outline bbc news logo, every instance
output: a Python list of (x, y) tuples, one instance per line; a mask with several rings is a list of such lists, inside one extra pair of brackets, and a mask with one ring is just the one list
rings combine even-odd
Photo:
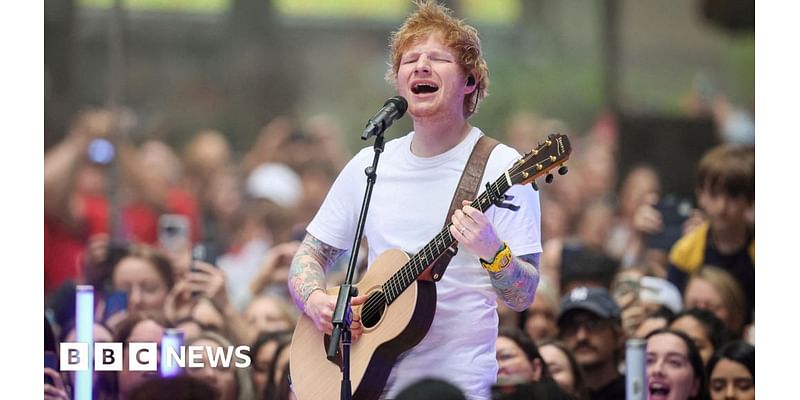
[[(219, 367), (228, 368), (232, 365), (238, 368), (245, 368), (251, 365), (251, 359), (249, 355), (249, 346), (231, 346), (223, 347), (201, 346), (181, 346), (177, 348), (165, 346), (161, 348), (161, 367), (196, 368), (201, 368), (207, 365), (214, 368)], [(89, 354), (89, 344), (76, 342), (63, 342), (60, 346), (60, 371), (85, 371), (90, 369), (89, 362), (93, 358), (93, 370), (98, 371), (123, 371), (123, 343), (111, 342), (95, 342), (93, 348), (93, 354)], [(128, 347), (128, 371), (159, 371), (159, 344), (151, 342), (129, 342)]]

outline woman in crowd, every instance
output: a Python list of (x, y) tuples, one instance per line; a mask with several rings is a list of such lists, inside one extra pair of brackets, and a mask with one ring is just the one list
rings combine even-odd
[(708, 363), (710, 396), (711, 400), (755, 400), (755, 347), (743, 341), (734, 341), (728, 343), (720, 348)]
[[(231, 357), (231, 363), (226, 366), (220, 363), (215, 367), (211, 365), (208, 354), (203, 352), (203, 367), (185, 369), (188, 375), (204, 381), (212, 385), (218, 395), (217, 400), (247, 400), (252, 399), (254, 395), (249, 370), (245, 368), (238, 368), (234, 365), (236, 357)], [(223, 351), (232, 351), (233, 346), (230, 340), (214, 332), (204, 331), (199, 335), (186, 341), (186, 346), (197, 346), (210, 347), (212, 352)]]
[(706, 399), (707, 389), (706, 378), (702, 360), (698, 351), (691, 338), (679, 331), (667, 329), (662, 329), (652, 332), (647, 338), (646, 364), (648, 400), (699, 400)]
[(165, 320), (158, 314), (137, 313), (128, 314), (117, 326), (113, 342), (122, 343), (123, 349), (122, 371), (100, 372), (96, 388), (98, 399), (114, 399), (125, 400), (129, 398), (131, 392), (145, 382), (159, 377), (158, 371), (133, 371), (128, 368), (130, 359), (133, 355), (129, 353), (129, 343), (134, 342), (143, 342), (160, 343), (165, 330), (168, 326)]
[(541, 341), (555, 338), (558, 332), (558, 328), (556, 322), (556, 316), (558, 315), (559, 301), (559, 296), (555, 287), (545, 280), (541, 280), (536, 292), (533, 304), (523, 312), (523, 328), (528, 335), (535, 341)]
[(251, 347), (252, 362), (253, 368), (253, 376), (252, 374), (254, 388), (256, 393), (264, 393), (267, 383), (272, 378), (269, 374), (273, 364), (274, 358), (278, 349), (288, 345), (291, 339), (291, 331), (279, 331), (277, 332), (262, 332)]
[(266, 381), (263, 393), (261, 395), (263, 400), (287, 400), (294, 399), (293, 394), (290, 388), (289, 375), (289, 364), (291, 345), (290, 340), (280, 340), (272, 355), (272, 360), (266, 374)]
[(260, 295), (252, 300), (245, 309), (243, 317), (249, 329), (248, 333), (250, 336), (244, 338), (246, 343), (253, 342), (259, 333), (266, 332), (279, 332), (294, 329), (297, 317), (295, 310), (287, 301), (279, 297), (268, 295)]
[(539, 353), (546, 364), (547, 368), (553, 379), (565, 392), (573, 396), (578, 400), (589, 400), (588, 390), (585, 385), (583, 373), (573, 355), (561, 342), (555, 341), (548, 341), (541, 344), (538, 349)]
[(684, 310), (677, 314), (670, 324), (668, 328), (683, 332), (689, 336), (693, 341), (698, 349), (705, 365), (706, 365), (715, 351), (722, 345), (729, 340), (730, 335), (727, 331), (723, 322), (710, 311), (696, 308), (693, 308)]
[(127, 292), (128, 312), (152, 312), (163, 313), (162, 309), (168, 293), (174, 285), (175, 281), (171, 264), (166, 258), (158, 253), (151, 247), (144, 245), (130, 245), (121, 257), (113, 264), (111, 274), (111, 284), (114, 290)]
[(532, 339), (524, 332), (518, 328), (500, 327), (496, 344), (496, 356), (498, 364), (497, 386), (513, 386), (515, 391), (519, 395), (530, 395), (534, 398), (561, 399), (570, 399), (574, 398), (564, 391), (552, 378), (545, 362)]
[(684, 302), (687, 308), (699, 308), (706, 309), (714, 313), (718, 318), (724, 322), (729, 331), (740, 337), (748, 308), (743, 290), (740, 285), (732, 275), (724, 270), (711, 266), (705, 266), (691, 276), (686, 285), (684, 292)]
[(537, 382), (543, 376), (546, 364), (540, 355), (533, 342), (526, 334), (515, 328), (506, 327), (502, 327), (499, 332), (496, 344), (496, 348), (498, 367), (498, 383), (506, 383)]

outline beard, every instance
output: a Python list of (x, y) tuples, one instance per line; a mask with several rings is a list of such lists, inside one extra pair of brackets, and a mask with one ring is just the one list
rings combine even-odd
[(588, 342), (580, 342), (574, 347), (573, 353), (578, 364), (585, 370), (591, 370), (596, 369), (604, 365), (605, 363), (598, 348)]

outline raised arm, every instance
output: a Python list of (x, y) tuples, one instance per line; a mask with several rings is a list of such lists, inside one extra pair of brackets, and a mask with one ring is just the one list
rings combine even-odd
[(45, 214), (59, 218), (64, 222), (71, 225), (77, 222), (77, 216), (73, 214), (70, 203), (78, 169), (84, 161), (87, 147), (93, 138), (107, 135), (110, 120), (108, 114), (97, 110), (88, 110), (81, 113), (72, 124), (67, 135), (62, 141), (46, 151), (44, 157), (44, 208)]

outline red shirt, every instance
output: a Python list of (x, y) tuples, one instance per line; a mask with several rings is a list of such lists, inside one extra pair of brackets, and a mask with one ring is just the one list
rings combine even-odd
[[(80, 198), (82, 214), (80, 218), (83, 224), (73, 231), (56, 219), (45, 215), (44, 238), (45, 295), (50, 293), (68, 280), (73, 280), (81, 276), (81, 259), (89, 238), (99, 233), (109, 233), (109, 202), (104, 196), (94, 195), (87, 195)], [(124, 240), (155, 245), (158, 239), (158, 211), (146, 204), (139, 202), (126, 205), (122, 214), (122, 229)], [(167, 213), (186, 215), (190, 219), (192, 241), (197, 242), (201, 239), (202, 230), (198, 204), (191, 194), (181, 189), (170, 189), (167, 200)]]

